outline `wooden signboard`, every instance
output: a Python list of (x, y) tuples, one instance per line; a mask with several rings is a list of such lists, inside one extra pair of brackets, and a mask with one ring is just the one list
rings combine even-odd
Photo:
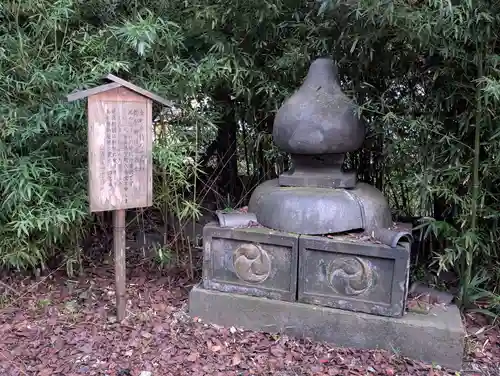
[(121, 87), (106, 92), (94, 95), (88, 99), (88, 129), (89, 191), (90, 211), (95, 212), (123, 209), (147, 207), (152, 205), (152, 100), (137, 94), (125, 88)]
[(113, 211), (115, 264), (117, 317), (120, 322), (126, 317), (125, 240), (125, 209), (152, 206), (152, 104), (153, 100), (171, 108), (173, 103), (111, 74), (105, 77), (110, 83), (68, 95), (68, 102), (88, 97), (88, 147), (89, 169), (89, 199), (91, 212)]

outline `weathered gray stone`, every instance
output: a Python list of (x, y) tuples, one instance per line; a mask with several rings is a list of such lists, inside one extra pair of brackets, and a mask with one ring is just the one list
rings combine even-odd
[(409, 277), (410, 248), (408, 244), (392, 248), (388, 246), (358, 239), (352, 240), (347, 236), (343, 237), (337, 236), (332, 238), (312, 236), (301, 236), (299, 242), (299, 262), (298, 301), (306, 303), (321, 305), (336, 308), (373, 314), (398, 317), (402, 316), (406, 305)]
[(306, 187), (317, 188), (355, 188), (357, 181), (357, 176), (356, 171), (346, 172), (342, 170), (342, 166), (345, 154), (330, 154), (321, 156), (311, 155), (292, 155), (292, 168), (280, 175), (278, 179), (280, 186)]
[(315, 235), (345, 232), (358, 229), (363, 229), (370, 232), (378, 228), (389, 228), (392, 224), (391, 212), (386, 198), (376, 188), (364, 183), (357, 183), (356, 187), (350, 190), (342, 189), (299, 187), (283, 187), (279, 186), (278, 178), (261, 183), (253, 192), (248, 205), (248, 211), (256, 214), (258, 222), (262, 225), (277, 230), (300, 234)]
[(283, 233), (261, 227), (239, 228), (222, 228), (215, 223), (205, 225), (203, 238), (204, 242), (203, 286), (208, 289), (287, 300), (296, 300), (298, 239), (297, 235)]
[(329, 154), (344, 153), (354, 151), (361, 147), (365, 137), (365, 127), (356, 113), (357, 107), (342, 91), (337, 76), (337, 68), (331, 58), (319, 58), (312, 62), (305, 80), (298, 90), (282, 104), (275, 117), (273, 129), (273, 141), (281, 150), (294, 154)]
[(311, 305), (212, 291), (197, 286), (190, 291), (189, 314), (193, 317), (197, 317), (207, 322), (228, 327), (232, 326), (271, 333), (283, 333), (298, 338), (308, 338), (318, 341), (324, 341), (343, 347), (347, 347), (389, 350), (414, 359), (437, 364), (455, 370), (461, 370), (465, 332), (457, 306), (450, 306), (446, 308), (434, 307), (430, 315), (408, 314), (401, 318), (392, 318)]
[(328, 188), (354, 188), (357, 180), (355, 173), (348, 173), (332, 170), (328, 168), (320, 169), (319, 168), (311, 171), (295, 169), (287, 171), (279, 176), (278, 180), (280, 186), (301, 187)]
[(216, 211), (216, 214), (220, 227), (237, 228), (244, 228), (249, 227), (253, 224), (257, 224), (257, 219), (254, 213), (234, 211), (235, 212), (230, 212)]

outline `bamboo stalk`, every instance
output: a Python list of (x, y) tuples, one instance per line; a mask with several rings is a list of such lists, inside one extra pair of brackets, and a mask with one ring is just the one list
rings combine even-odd
[[(470, 222), (471, 231), (476, 231), (477, 227), (477, 219), (478, 215), (477, 211), (480, 186), (479, 175), (481, 126), (482, 115), (481, 90), (479, 86), (476, 89), (476, 104), (475, 123), (474, 146), (474, 153), (472, 177), (473, 182), (472, 189), (471, 215)], [(468, 250), (464, 260), (465, 264), (464, 287), (462, 293), (462, 298), (467, 298), (472, 278), (472, 264), (474, 249), (474, 245), (472, 249)], [(482, 59), (479, 59), (478, 70), (478, 78), (480, 79), (483, 75)], [(469, 304), (469, 302), (462, 299), (462, 304)]]

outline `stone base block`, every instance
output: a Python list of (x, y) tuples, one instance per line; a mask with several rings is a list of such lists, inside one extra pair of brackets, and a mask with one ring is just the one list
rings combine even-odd
[(191, 290), (189, 300), (189, 314), (206, 322), (228, 327), (233, 326), (251, 330), (273, 333), (282, 333), (297, 338), (309, 338), (316, 341), (323, 341), (342, 347), (374, 349), (384, 349), (421, 361), (438, 364), (453, 370), (461, 370), (465, 333), (460, 314), (456, 306), (449, 306), (445, 309), (436, 307), (427, 315), (410, 313), (401, 318), (391, 318), (306, 304), (207, 290), (198, 285)]
[(203, 278), (203, 288), (226, 292), (236, 293), (269, 298), (295, 301), (297, 291), (298, 235), (283, 233), (260, 227), (238, 228), (223, 228), (214, 223), (209, 223), (204, 227), (203, 234), (204, 251)]
[(409, 275), (410, 250), (409, 245), (392, 248), (384, 245), (366, 241), (349, 241), (347, 237), (338, 236), (333, 238), (310, 236), (301, 236), (299, 242), (299, 253), (298, 302), (307, 303), (341, 309), (386, 316), (399, 317), (403, 316), (406, 303)]

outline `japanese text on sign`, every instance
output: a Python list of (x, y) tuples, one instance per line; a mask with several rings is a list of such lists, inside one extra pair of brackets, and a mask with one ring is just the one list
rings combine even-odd
[[(93, 137), (100, 137), (99, 148), (95, 166), (98, 170), (98, 184), (94, 186), (99, 202), (90, 206), (98, 207), (102, 210), (112, 210), (128, 208), (149, 206), (151, 161), (148, 130), (149, 124), (146, 123), (147, 103), (131, 102), (122, 103), (116, 102), (100, 102), (103, 114), (100, 126), (95, 124)], [(96, 128), (101, 128), (99, 133)]]

